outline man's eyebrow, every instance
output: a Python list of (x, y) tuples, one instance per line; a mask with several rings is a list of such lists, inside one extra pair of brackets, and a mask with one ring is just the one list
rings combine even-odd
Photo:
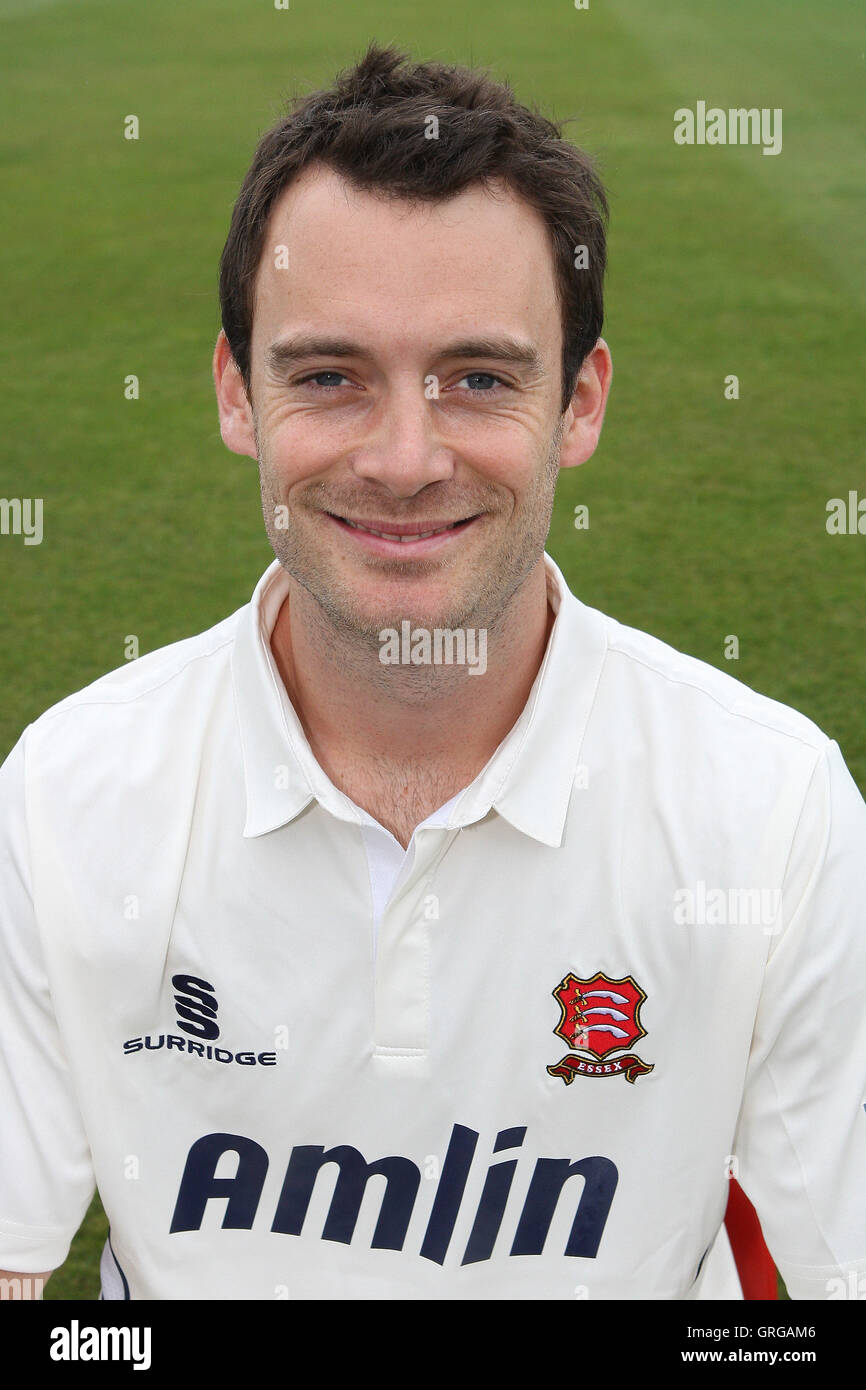
[(543, 366), (543, 361), (540, 353), (530, 342), (515, 338), (509, 335), (484, 337), (461, 340), (446, 346), (439, 355), (443, 358), (490, 358), (516, 365), (525, 365), (539, 372)]
[[(266, 363), (269, 370), (279, 375), (300, 361), (316, 357), (333, 358), (368, 357), (369, 353), (359, 344), (348, 339), (303, 334), (275, 341), (266, 351)], [(530, 342), (507, 335), (458, 340), (446, 345), (437, 354), (438, 358), (489, 359), (525, 366), (540, 372), (544, 366), (541, 354)]]
[(276, 341), (270, 345), (266, 352), (266, 364), (269, 370), (279, 373), (299, 361), (314, 357), (329, 357), (336, 358), (365, 356), (364, 351), (359, 345), (346, 339), (308, 335), (299, 335)]

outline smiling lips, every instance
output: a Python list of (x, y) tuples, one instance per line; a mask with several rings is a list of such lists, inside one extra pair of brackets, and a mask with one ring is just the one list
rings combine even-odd
[(473, 516), (450, 522), (438, 522), (422, 531), (417, 530), (418, 523), (380, 523), (376, 525), (358, 522), (330, 514), (336, 520), (353, 529), (388, 541), (404, 543), (416, 542), (463, 527), (477, 518)]

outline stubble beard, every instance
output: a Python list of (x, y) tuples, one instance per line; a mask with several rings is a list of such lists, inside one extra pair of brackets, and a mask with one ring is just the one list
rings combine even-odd
[[(277, 528), (276, 518), (281, 499), (276, 494), (257, 425), (255, 434), (265, 528), (275, 555), (288, 575), (312, 597), (332, 638), (379, 650), (382, 629), (399, 629), (406, 618), (414, 625), (454, 630), (485, 627), (494, 636), (514, 596), (541, 558), (550, 528), (564, 425), (561, 416), (549, 443), (544, 470), (530, 498), (525, 498), (519, 526), (507, 529), (500, 548), (491, 553), (482, 549), (461, 593), (432, 613), (409, 601), (387, 601), (372, 612), (361, 607), (355, 587), (335, 567), (323, 563), (307, 525), (293, 525), (293, 508), (288, 508), (288, 525)], [(424, 562), (382, 558), (368, 573), (380, 573), (383, 580), (419, 577)], [(501, 490), (492, 488), (485, 499), (473, 492), (469, 507), (500, 515)], [(428, 571), (438, 582), (459, 564), (459, 556), (451, 560), (430, 560)], [(325, 498), (325, 482), (317, 485)], [(495, 518), (481, 524), (495, 527)], [(302, 496), (295, 505), (306, 506)]]

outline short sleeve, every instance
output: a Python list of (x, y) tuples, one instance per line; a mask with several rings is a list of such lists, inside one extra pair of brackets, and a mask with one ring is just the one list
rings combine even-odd
[(828, 740), (815, 768), (792, 842), (782, 889), (780, 930), (771, 940), (752, 1041), (743, 1100), (734, 1147), (740, 1183), (756, 1208), (768, 1246), (793, 1298), (818, 1299), (857, 1297), (866, 1292), (866, 903), (866, 806), (835, 742)]
[(57, 1028), (32, 899), (25, 798), (26, 730), (0, 769), (0, 1268), (23, 1273), (49, 1271), (62, 1264), (95, 1190), (91, 1156), (61, 1038)]

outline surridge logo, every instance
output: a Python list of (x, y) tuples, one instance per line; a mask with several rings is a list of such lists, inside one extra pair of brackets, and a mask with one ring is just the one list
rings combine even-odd
[(174, 1000), (177, 1016), (177, 1028), (192, 1036), (187, 1038), (172, 1034), (146, 1035), (127, 1040), (123, 1045), (124, 1055), (145, 1051), (174, 1050), (186, 1055), (226, 1064), (233, 1062), (242, 1065), (277, 1065), (276, 1051), (257, 1052), (253, 1050), (234, 1052), (227, 1048), (211, 1046), (221, 1036), (217, 1016), (219, 1006), (214, 990), (214, 985), (202, 978), (179, 972), (172, 977), (171, 982), (175, 991)]
[(216, 1021), (218, 1003), (213, 992), (214, 986), (208, 982), (190, 975), (176, 974), (172, 979), (172, 986), (179, 992), (174, 995), (178, 1018), (177, 1025), (182, 1031), (210, 1041), (216, 1040), (219, 1036), (219, 1027)]

